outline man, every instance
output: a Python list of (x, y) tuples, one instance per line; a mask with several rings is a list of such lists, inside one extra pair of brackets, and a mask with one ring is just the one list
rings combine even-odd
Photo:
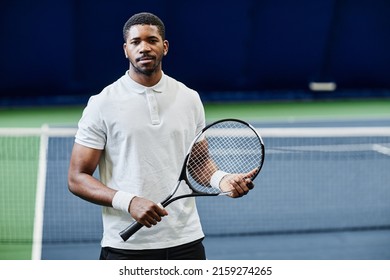
[[(205, 125), (204, 109), (198, 94), (162, 72), (162, 59), (168, 52), (169, 44), (165, 37), (165, 28), (163, 22), (155, 15), (148, 13), (141, 13), (133, 16), (126, 22), (123, 32), (125, 42), (123, 46), (124, 53), (129, 62), (129, 70), (115, 82), (103, 89), (101, 93), (91, 97), (80, 121), (70, 162), (68, 179), (70, 191), (83, 199), (103, 206), (103, 223), (104, 231), (101, 243), (102, 247), (100, 259), (206, 259), (202, 241), (204, 237), (194, 199), (190, 198), (182, 199), (171, 204), (167, 210), (156, 205), (171, 192), (177, 180), (185, 154), (193, 138)], [(219, 185), (224, 191), (232, 191), (231, 197), (238, 197), (247, 193), (253, 186), (252, 182), (243, 180), (243, 176), (229, 175), (218, 179)], [(129, 225), (134, 220), (146, 226), (125, 242), (120, 238), (119, 232)], [(99, 164), (100, 180), (91, 176)]]

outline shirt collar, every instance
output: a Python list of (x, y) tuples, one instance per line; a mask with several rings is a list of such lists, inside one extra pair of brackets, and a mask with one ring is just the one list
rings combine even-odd
[(146, 87), (138, 83), (131, 78), (129, 74), (129, 70), (127, 70), (125, 74), (126, 83), (129, 85), (132, 90), (133, 91), (137, 93), (145, 93), (147, 89), (151, 89), (155, 92), (157, 93), (161, 93), (164, 91), (166, 78), (166, 77), (163, 71), (162, 74), (162, 76), (159, 82), (155, 85), (151, 87)]

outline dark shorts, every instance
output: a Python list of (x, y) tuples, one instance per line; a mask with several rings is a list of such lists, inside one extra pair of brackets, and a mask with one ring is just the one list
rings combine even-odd
[(108, 247), (104, 247), (101, 249), (100, 260), (204, 260), (206, 259), (204, 247), (202, 243), (203, 238), (193, 242), (169, 248), (161, 249), (135, 250), (129, 250), (119, 249)]

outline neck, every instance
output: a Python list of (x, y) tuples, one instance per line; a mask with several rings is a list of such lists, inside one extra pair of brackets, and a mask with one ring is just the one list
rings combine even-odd
[(146, 87), (151, 87), (157, 84), (161, 79), (162, 75), (162, 71), (161, 69), (152, 73), (149, 75), (148, 75), (141, 73), (136, 72), (131, 66), (128, 73), (130, 77), (136, 82)]

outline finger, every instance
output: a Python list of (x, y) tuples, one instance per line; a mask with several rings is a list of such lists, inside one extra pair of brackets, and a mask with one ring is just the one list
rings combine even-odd
[(150, 219), (142, 219), (138, 221), (138, 222), (142, 224), (148, 228), (150, 228), (152, 225), (152, 223)]
[(154, 216), (149, 216), (145, 217), (145, 218), (142, 223), (147, 227), (151, 227), (155, 225), (162, 220), (160, 216), (156, 215), (152, 215)]
[(162, 220), (162, 215), (158, 214), (156, 210), (161, 208), (158, 207), (157, 205), (156, 208), (152, 208), (145, 212), (141, 219), (140, 218), (138, 222), (139, 222), (147, 227), (151, 227), (151, 226), (155, 225)]
[(249, 190), (253, 189), (254, 188), (254, 184), (252, 180), (247, 178), (246, 180), (245, 178), (245, 183)]
[(169, 215), (168, 214), (168, 213), (163, 206), (159, 203), (156, 205), (158, 206), (156, 210), (157, 214), (161, 217)]
[(245, 178), (251, 178), (255, 176), (258, 170), (258, 168), (255, 168), (249, 172), (246, 174), (245, 173)]
[(246, 194), (254, 187), (253, 183), (251, 179), (246, 177), (243, 177), (239, 182), (239, 184), (241, 188), (244, 192)]
[(230, 182), (231, 185), (235, 191), (236, 195), (235, 197), (239, 197), (245, 195), (249, 190), (243, 178), (238, 176)]
[(156, 222), (152, 222), (146, 221), (145, 224), (146, 227), (150, 228), (158, 223)]
[(149, 218), (150, 216), (149, 222), (154, 225), (161, 221), (163, 216), (166, 216), (167, 214), (166, 210), (161, 208), (157, 206), (149, 214)]

